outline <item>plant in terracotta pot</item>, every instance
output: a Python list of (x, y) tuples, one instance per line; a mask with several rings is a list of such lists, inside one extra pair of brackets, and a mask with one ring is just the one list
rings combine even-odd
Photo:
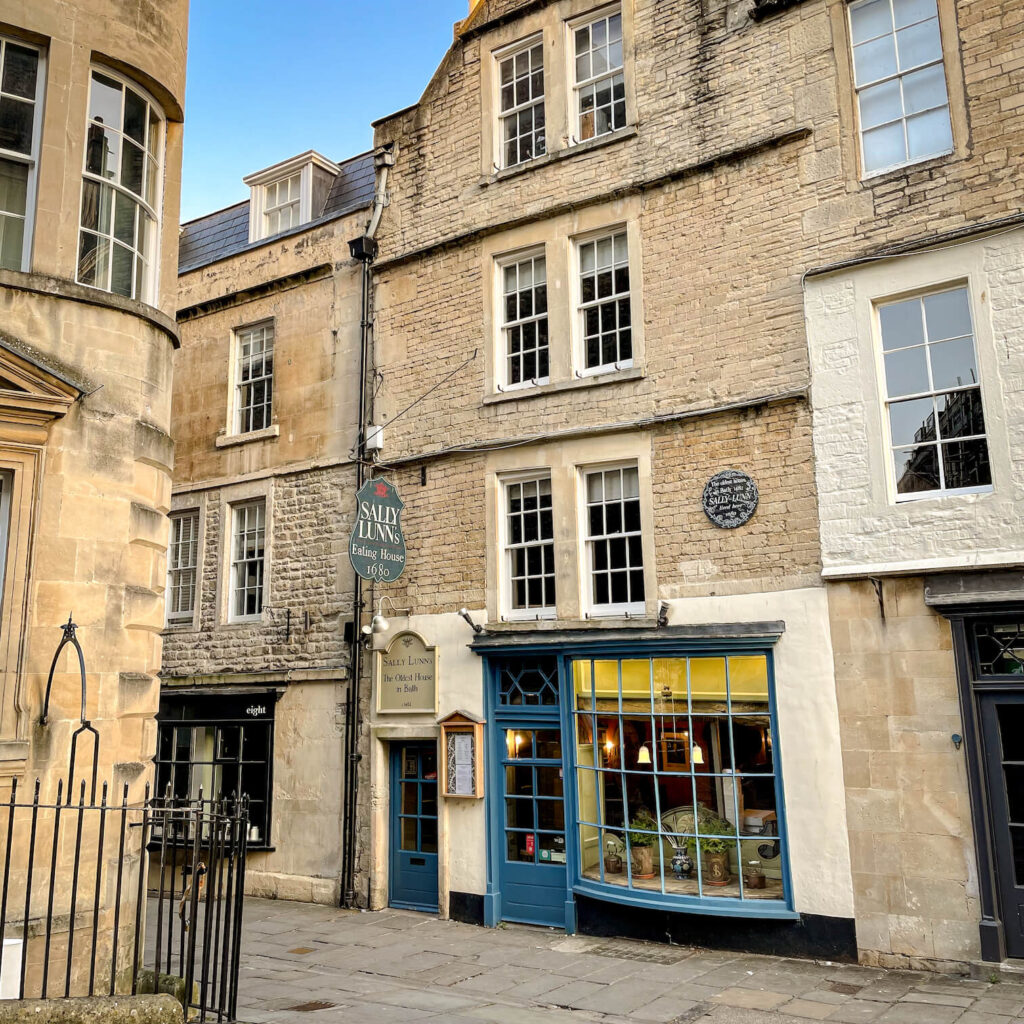
[(699, 839), (691, 839), (689, 844), (691, 848), (698, 847), (704, 861), (704, 868), (702, 877), (703, 883), (712, 886), (725, 886), (729, 884), (732, 878), (729, 866), (729, 852), (731, 844), (726, 840), (715, 838), (703, 838)]
[[(653, 878), (655, 874), (654, 865), (654, 848), (659, 842), (658, 831), (658, 822), (648, 813), (642, 810), (631, 820), (628, 835), (631, 851), (633, 876), (642, 879)], [(641, 829), (646, 831), (632, 831)]]

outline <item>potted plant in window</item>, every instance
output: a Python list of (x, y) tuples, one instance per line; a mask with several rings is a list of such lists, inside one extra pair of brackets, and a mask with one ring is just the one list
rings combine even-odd
[(699, 839), (691, 838), (689, 842), (690, 849), (698, 847), (705, 863), (702, 878), (703, 883), (712, 886), (727, 886), (731, 880), (731, 874), (729, 866), (729, 851), (731, 844), (726, 840), (718, 838), (703, 838)]
[[(654, 865), (654, 847), (659, 841), (657, 821), (647, 812), (641, 811), (631, 820), (628, 835), (631, 851), (633, 877), (641, 879), (653, 878), (655, 874)], [(632, 831), (641, 829), (646, 831)]]

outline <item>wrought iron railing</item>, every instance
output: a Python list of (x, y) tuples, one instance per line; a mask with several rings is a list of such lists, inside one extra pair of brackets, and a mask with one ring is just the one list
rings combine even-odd
[(246, 799), (184, 800), (165, 795), (151, 800), (148, 786), (142, 803), (130, 803), (127, 783), (112, 803), (108, 784), (103, 784), (99, 803), (88, 801), (85, 779), (70, 800), (61, 781), (52, 799), (44, 798), (37, 780), (29, 801), (22, 798), (15, 780), (8, 800), (0, 805), (0, 860), (3, 874), (0, 904), (0, 998), (29, 998), (167, 991), (179, 997), (190, 1019), (233, 1021), (236, 1008), (243, 904), (248, 811)]

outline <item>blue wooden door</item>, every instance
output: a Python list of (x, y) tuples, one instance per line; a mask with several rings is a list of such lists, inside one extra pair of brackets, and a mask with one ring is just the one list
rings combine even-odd
[(501, 776), (503, 834), (498, 845), (500, 865), (501, 915), (503, 920), (559, 927), (564, 927), (567, 878), (563, 791), (564, 787), (561, 730), (557, 721), (511, 719), (497, 723), (504, 742)]
[(434, 743), (395, 743), (391, 750), (391, 806), (390, 905), (400, 908), (433, 912), (438, 911), (438, 828), (437, 749)]

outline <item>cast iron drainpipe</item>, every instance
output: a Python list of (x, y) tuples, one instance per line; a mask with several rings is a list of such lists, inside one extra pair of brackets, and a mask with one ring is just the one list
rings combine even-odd
[[(360, 721), (359, 698), (363, 641), (361, 623), (363, 607), (362, 580), (357, 573), (354, 584), (353, 617), (351, 635), (350, 682), (346, 704), (343, 821), (343, 841), (342, 904), (351, 909), (355, 902), (354, 888), (358, 778)], [(360, 360), (358, 382), (358, 416), (356, 454), (356, 491), (362, 486), (365, 480), (366, 404), (366, 379), (372, 323), (370, 304), (372, 263), (377, 253), (377, 245), (374, 238), (387, 200), (386, 188), (389, 170), (394, 163), (394, 155), (387, 149), (379, 149), (375, 155), (375, 167), (379, 174), (371, 218), (365, 234), (349, 242), (351, 256), (362, 263)]]

